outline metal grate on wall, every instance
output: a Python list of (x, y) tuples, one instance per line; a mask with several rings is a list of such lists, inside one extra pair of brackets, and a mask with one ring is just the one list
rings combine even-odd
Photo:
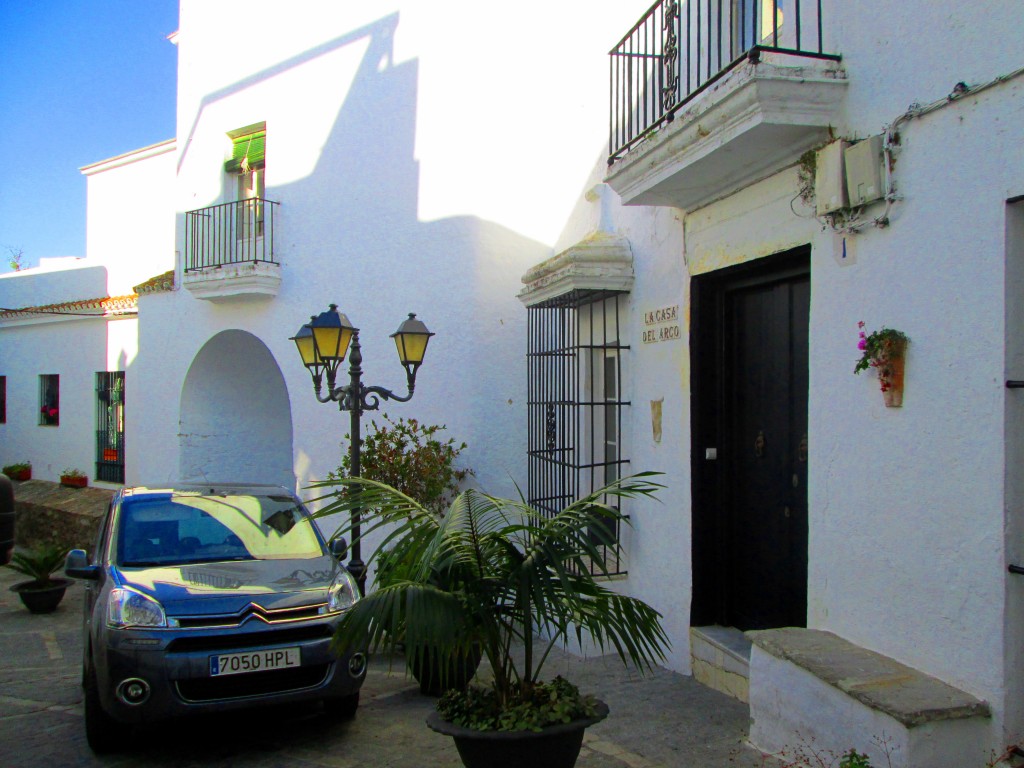
[(96, 451), (97, 449), (95, 480), (124, 484), (125, 472), (125, 440), (124, 419), (125, 397), (125, 375), (123, 371), (96, 372)]
[[(575, 290), (528, 308), (528, 496), (530, 504), (551, 517), (573, 501), (619, 478), (628, 459), (623, 448), (623, 411), (629, 404), (622, 394), (624, 351), (630, 347), (622, 343), (623, 333), (621, 321), (627, 294), (609, 291)], [(620, 530), (609, 532), (616, 543), (613, 552), (605, 547), (605, 564), (610, 575), (622, 575), (627, 571)], [(591, 564), (592, 572), (602, 572), (598, 564)], [(599, 531), (594, 530), (595, 538), (602, 538)]]

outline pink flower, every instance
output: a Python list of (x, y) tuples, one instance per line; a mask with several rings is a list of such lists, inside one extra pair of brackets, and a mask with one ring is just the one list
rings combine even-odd
[(48, 410), (48, 414), (51, 418), (55, 418), (58, 414), (58, 409), (56, 408), (51, 408)]
[(858, 349), (862, 351), (866, 349), (867, 345), (866, 339), (862, 337), (858, 343)]

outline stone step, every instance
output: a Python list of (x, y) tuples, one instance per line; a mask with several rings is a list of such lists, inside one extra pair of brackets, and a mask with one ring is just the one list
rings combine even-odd
[(816, 749), (841, 754), (852, 748), (869, 755), (873, 764), (901, 768), (960, 768), (985, 764), (990, 712), (987, 703), (936, 678), (825, 631), (795, 628), (747, 632), (753, 646), (750, 658), (749, 699), (751, 718), (750, 742), (765, 753), (779, 753), (812, 743)]
[(746, 703), (748, 699), (749, 661), (751, 649), (751, 642), (742, 631), (732, 627), (716, 626), (690, 628), (690, 639), (692, 674), (697, 681), (713, 689)]

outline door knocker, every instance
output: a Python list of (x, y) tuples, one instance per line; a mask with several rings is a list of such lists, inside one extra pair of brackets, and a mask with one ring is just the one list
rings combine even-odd
[(756, 438), (754, 445), (754, 451), (755, 457), (760, 458), (764, 456), (764, 451), (766, 442), (763, 430), (760, 430)]

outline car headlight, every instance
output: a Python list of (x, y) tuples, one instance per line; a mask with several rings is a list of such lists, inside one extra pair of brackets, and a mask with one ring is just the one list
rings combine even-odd
[(167, 627), (167, 621), (165, 611), (158, 601), (140, 592), (134, 590), (122, 588), (111, 589), (108, 599), (107, 612), (107, 622), (109, 626), (118, 628), (137, 627)]
[(327, 608), (328, 612), (340, 612), (352, 606), (359, 598), (359, 592), (357, 583), (349, 571), (342, 567), (338, 571), (329, 590)]

